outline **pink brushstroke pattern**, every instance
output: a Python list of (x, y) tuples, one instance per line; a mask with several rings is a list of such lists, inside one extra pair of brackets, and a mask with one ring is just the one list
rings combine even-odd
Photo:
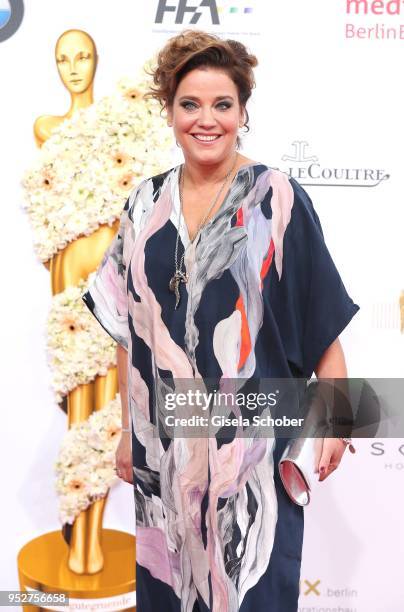
[[(166, 224), (170, 217), (172, 206), (170, 183), (163, 190), (150, 215), (147, 225), (139, 233), (136, 239), (130, 263), (133, 282), (136, 293), (140, 298), (140, 302), (135, 302), (132, 296), (129, 296), (129, 307), (132, 314), (135, 332), (150, 348), (158, 367), (172, 372), (174, 379), (189, 379), (193, 377), (193, 371), (186, 354), (173, 340), (161, 316), (161, 307), (147, 281), (145, 270), (145, 246), (148, 238)], [(208, 439), (184, 439), (178, 438), (173, 441), (175, 448), (175, 473), (173, 479), (178, 481), (176, 488), (179, 492), (178, 507), (179, 514), (185, 523), (185, 537), (183, 555), (187, 554), (192, 570), (193, 581), (207, 604), (209, 600), (208, 577), (209, 567), (201, 536), (201, 502), (208, 485)], [(141, 563), (151, 571), (156, 571), (154, 556), (149, 557), (146, 553), (141, 557)], [(162, 573), (163, 579), (168, 577), (166, 569)], [(190, 592), (181, 594), (188, 599)]]
[(275, 265), (280, 281), (282, 273), (283, 251), (283, 241), (286, 228), (290, 221), (292, 208), (294, 201), (294, 193), (287, 174), (277, 170), (271, 170), (270, 175), (270, 184), (273, 189), (273, 194), (271, 199), (272, 217), (272, 234), (275, 250)]

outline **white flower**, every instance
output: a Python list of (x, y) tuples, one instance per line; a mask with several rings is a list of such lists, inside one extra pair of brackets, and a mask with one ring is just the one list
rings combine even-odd
[(78, 385), (89, 383), (97, 376), (106, 374), (108, 368), (116, 364), (116, 343), (100, 325), (84, 303), (81, 297), (96, 274), (92, 273), (86, 281), (81, 280), (77, 287), (70, 286), (64, 291), (53, 296), (47, 324), (47, 348), (49, 364), (52, 371), (52, 385), (58, 402)]
[(115, 471), (115, 455), (121, 432), (121, 406), (119, 394), (104, 407), (92, 413), (88, 420), (73, 425), (66, 433), (55, 464), (56, 478), (56, 489), (59, 496), (59, 514), (61, 522), (72, 524), (80, 512), (85, 509), (94, 501), (103, 497), (108, 493), (108, 489), (118, 480)]
[(29, 217), (34, 235), (34, 250), (41, 261), (46, 261), (80, 235), (89, 235), (101, 225), (119, 218), (126, 199), (133, 188), (145, 178), (163, 171), (171, 163), (172, 136), (164, 117), (160, 116), (160, 104), (154, 99), (145, 100), (143, 95), (151, 84), (144, 72), (137, 80), (121, 79), (115, 92), (85, 109), (81, 109), (60, 124), (38, 152), (38, 156), (24, 176), (22, 182), (25, 193), (24, 207)]

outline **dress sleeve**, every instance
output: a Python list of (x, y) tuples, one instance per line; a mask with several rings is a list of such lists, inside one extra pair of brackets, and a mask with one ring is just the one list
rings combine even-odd
[(120, 218), (119, 229), (112, 242), (106, 251), (91, 283), (87, 291), (83, 294), (82, 298), (86, 305), (102, 326), (116, 342), (120, 344), (127, 350), (128, 346), (128, 300), (126, 282), (126, 264), (124, 255), (125, 245), (125, 235), (129, 228), (131, 221), (129, 213), (132, 209), (144, 181), (142, 181), (139, 186), (135, 189), (126, 202)]
[(282, 272), (281, 279), (272, 268), (269, 289), (269, 297), (272, 310), (276, 319), (288, 360), (293, 364), (302, 377), (311, 377), (324, 352), (340, 334), (359, 309), (348, 294), (328, 249), (325, 243), (320, 221), (309, 196), (296, 180), (290, 178), (290, 184), (293, 190), (293, 203), (290, 219), (284, 234)]

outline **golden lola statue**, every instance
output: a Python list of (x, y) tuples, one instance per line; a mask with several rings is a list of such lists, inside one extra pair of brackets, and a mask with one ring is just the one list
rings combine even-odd
[[(85, 108), (93, 103), (93, 85), (97, 62), (97, 54), (95, 44), (90, 35), (81, 30), (68, 30), (61, 35), (57, 41), (55, 51), (56, 61), (60, 78), (72, 97), (69, 112), (63, 116), (40, 116), (33, 125), (36, 142), (40, 146), (49, 138), (53, 130), (67, 118), (71, 117), (78, 109)], [(112, 227), (103, 224), (89, 236), (80, 236), (54, 255), (45, 265), (50, 270), (52, 295), (63, 292), (68, 286), (76, 286), (81, 279), (86, 279), (90, 273), (97, 269), (107, 248), (113, 239), (119, 224), (119, 219)], [(68, 560), (68, 568), (78, 574), (94, 574), (103, 568), (104, 561), (101, 543), (103, 513), (106, 501), (106, 497), (95, 502), (77, 517), (71, 529)], [(68, 425), (87, 420), (91, 413), (102, 408), (115, 397), (118, 390), (117, 369), (109, 368), (107, 376), (99, 376), (91, 383), (78, 386), (67, 395)]]

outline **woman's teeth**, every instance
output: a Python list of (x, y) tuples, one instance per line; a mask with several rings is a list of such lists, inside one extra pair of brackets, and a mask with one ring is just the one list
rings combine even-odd
[(212, 141), (217, 139), (221, 136), (220, 135), (208, 136), (201, 135), (197, 135), (193, 134), (193, 137), (197, 139), (197, 140), (206, 141)]

